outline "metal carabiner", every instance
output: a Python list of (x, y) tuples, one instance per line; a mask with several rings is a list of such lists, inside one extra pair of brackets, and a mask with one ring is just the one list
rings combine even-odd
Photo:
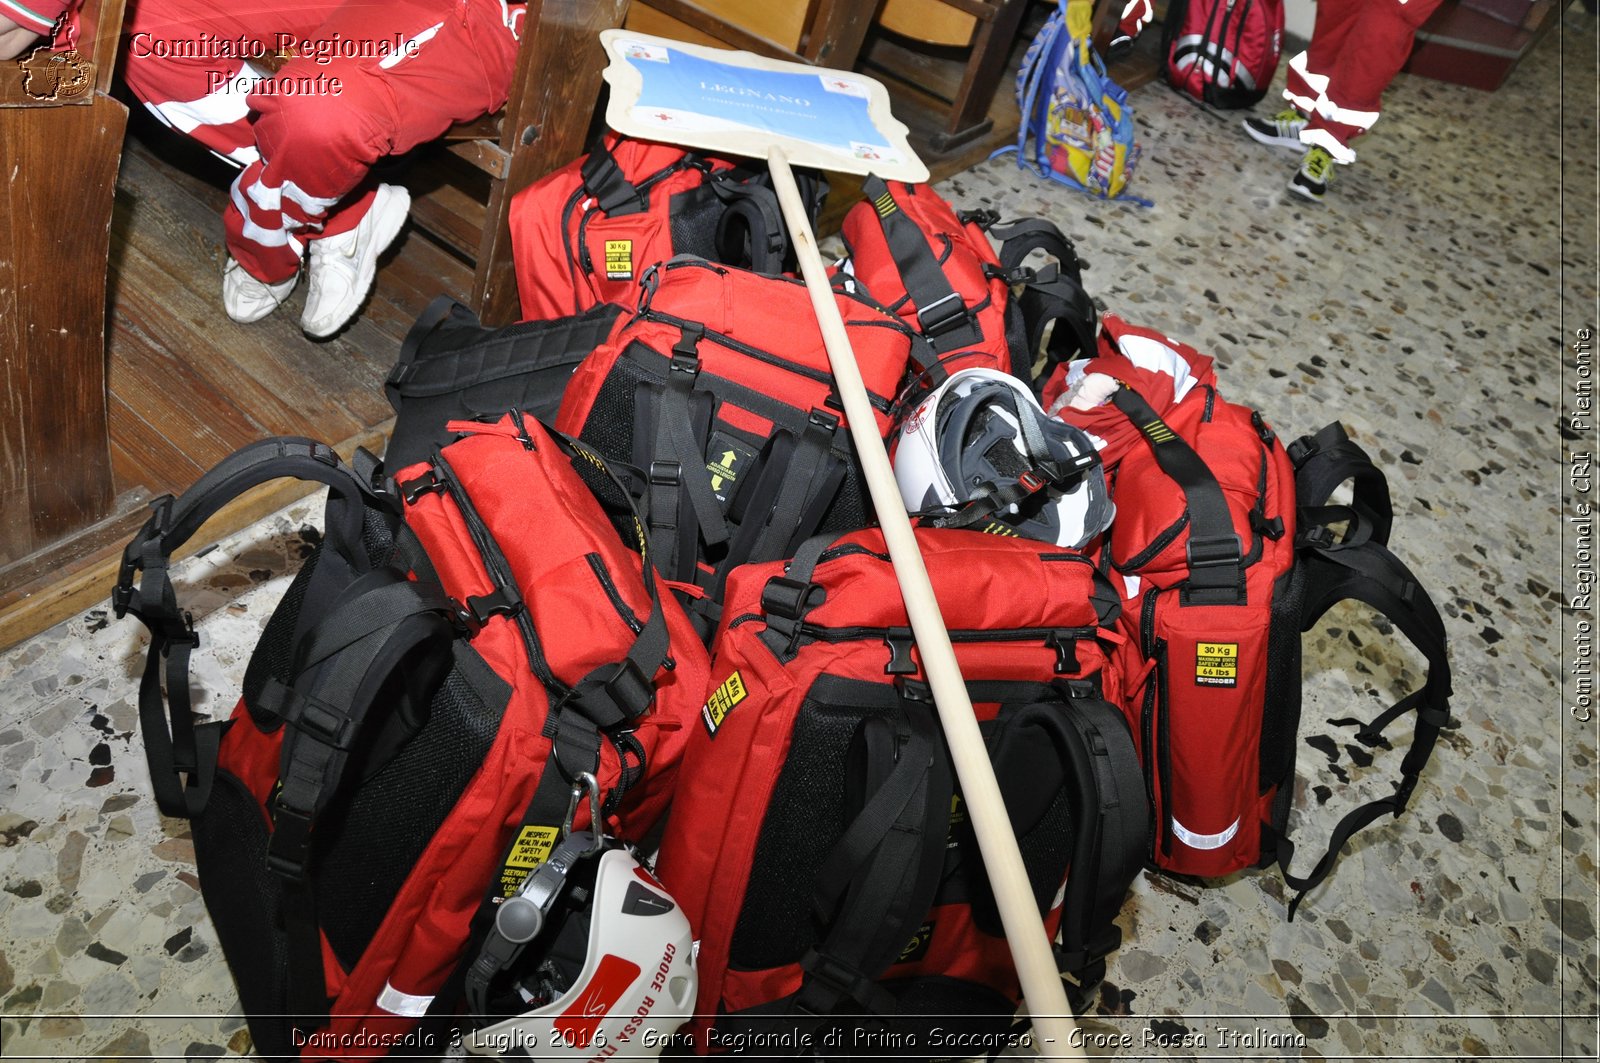
[(562, 827), (562, 837), (571, 835), (579, 802), (587, 790), (591, 822), (589, 829), (592, 839), (591, 847), (583, 855), (587, 856), (599, 853), (604, 847), (604, 822), (602, 816), (598, 780), (592, 772), (581, 772), (574, 783)]

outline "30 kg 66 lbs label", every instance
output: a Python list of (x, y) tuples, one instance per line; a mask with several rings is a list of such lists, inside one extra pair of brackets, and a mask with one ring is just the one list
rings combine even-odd
[(1202, 642), (1197, 644), (1195, 680), (1200, 685), (1227, 687), (1237, 687), (1238, 677), (1239, 643)]

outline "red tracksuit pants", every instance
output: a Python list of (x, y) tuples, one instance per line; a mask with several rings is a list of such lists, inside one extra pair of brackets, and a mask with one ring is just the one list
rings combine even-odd
[[(211, 0), (140, 0), (130, 6), (125, 77), (130, 88), (156, 116), (241, 168), (224, 215), (228, 252), (252, 275), (268, 284), (287, 280), (299, 267), (305, 239), (338, 235), (355, 228), (370, 206), (377, 186), (367, 177), (374, 162), (436, 138), (453, 124), (497, 110), (507, 98), (517, 47), (502, 0), (276, 0), (223, 5)], [(246, 60), (287, 47), (296, 53), (270, 80)]]
[(1408, 59), (1416, 31), (1438, 7), (1440, 0), (1318, 0), (1313, 33), (1308, 49), (1290, 59), (1285, 96), (1311, 120), (1301, 136), (1304, 142), (1325, 148), (1338, 161), (1348, 163), (1356, 157), (1347, 144), (1370, 128), (1378, 118), (1381, 95)]

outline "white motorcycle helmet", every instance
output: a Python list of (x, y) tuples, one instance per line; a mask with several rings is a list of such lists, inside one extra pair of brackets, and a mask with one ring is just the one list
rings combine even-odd
[[(673, 1033), (692, 1015), (698, 989), (692, 930), (681, 908), (625, 848), (611, 848), (594, 858), (580, 859), (534, 882), (556, 859), (537, 870), (524, 891), (503, 903), (496, 931), (512, 944), (497, 992), (489, 998), (496, 1014), (511, 1010), (506, 1004), (529, 1009), (464, 1035), (462, 1044), (469, 1055), (519, 1059), (586, 1060), (660, 1055)], [(592, 887), (585, 881), (584, 861), (594, 867)]]
[(931, 521), (937, 526), (1001, 531), (1070, 548), (1082, 548), (1110, 525), (1114, 512), (1095, 445), (1083, 430), (1046, 415), (1029, 389), (1020, 380), (994, 369), (974, 368), (954, 373), (911, 412), (899, 432), (894, 464), (896, 478), (907, 507), (914, 513), (944, 513)]

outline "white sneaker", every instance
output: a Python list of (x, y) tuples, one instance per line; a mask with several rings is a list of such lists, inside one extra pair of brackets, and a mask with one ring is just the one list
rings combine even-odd
[(309, 287), (301, 320), (302, 331), (318, 339), (332, 336), (355, 316), (373, 286), (378, 257), (398, 236), (407, 218), (410, 201), (408, 192), (401, 186), (380, 185), (370, 208), (356, 228), (340, 235), (309, 241)]
[(222, 291), (224, 309), (232, 320), (239, 323), (252, 323), (269, 315), (286, 301), (299, 280), (299, 270), (288, 280), (275, 284), (268, 284), (255, 278), (230, 256), (225, 262)]

